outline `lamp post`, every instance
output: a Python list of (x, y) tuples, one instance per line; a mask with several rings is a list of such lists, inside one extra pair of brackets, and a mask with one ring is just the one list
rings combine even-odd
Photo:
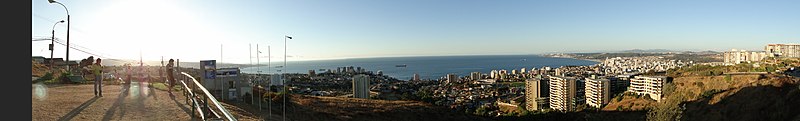
[(54, 38), (55, 33), (54, 28), (55, 30), (55, 26), (59, 23), (63, 23), (66, 21), (62, 20), (60, 21), (55, 23), (53, 26), (52, 30), (51, 43), (49, 46), (49, 50), (51, 51), (51, 57), (50, 66), (51, 70), (53, 69), (54, 61), (52, 61), (53, 57), (54, 48), (54, 44), (55, 36)]
[[(288, 83), (285, 82), (286, 78), (285, 76), (283, 82), (284, 87), (284, 91), (285, 93), (283, 97), (283, 120), (285, 121), (285, 111), (286, 95), (290, 93), (288, 93), (288, 89), (287, 87)], [(293, 37), (286, 35), (284, 39), (284, 43), (285, 47), (284, 46), (285, 51), (284, 58), (284, 66), (281, 68), (285, 68), (283, 69), (284, 71), (286, 67), (287, 53), (286, 55), (287, 51), (287, 45), (286, 47), (287, 43), (286, 38), (291, 39)], [(284, 77), (285, 75), (285, 70), (283, 75)]]
[(66, 53), (66, 55), (65, 60), (67, 64), (67, 71), (70, 71), (69, 62), (69, 43), (70, 45), (69, 38), (70, 26), (71, 22), (70, 19), (70, 15), (66, 6), (61, 3), (54, 0), (48, 0), (49, 3), (56, 3), (62, 6), (65, 10), (67, 14), (67, 32)]

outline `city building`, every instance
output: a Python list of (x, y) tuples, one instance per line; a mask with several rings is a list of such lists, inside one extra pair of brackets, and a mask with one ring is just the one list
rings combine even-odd
[(546, 78), (531, 78), (533, 79), (528, 79), (524, 82), (526, 82), (526, 88), (525, 92), (526, 100), (526, 109), (530, 111), (534, 111), (544, 109), (549, 107), (549, 84), (548, 86), (549, 80)]
[(753, 62), (757, 62), (760, 61), (769, 56), (766, 51), (755, 51), (749, 52), (745, 50), (739, 50), (733, 49), (730, 51), (724, 52), (723, 56), (725, 64), (726, 63), (733, 64), (737, 64), (745, 62), (749, 63)]
[(550, 101), (549, 107), (552, 109), (564, 112), (571, 111), (575, 110), (576, 105), (581, 103), (582, 99), (578, 96), (583, 94), (581, 85), (579, 81), (572, 77), (552, 76), (548, 76), (550, 82), (549, 85), (549, 103)]
[(622, 74), (607, 78), (609, 79), (611, 84), (611, 88), (610, 92), (613, 94), (622, 93), (628, 90), (628, 88), (630, 85), (630, 79), (635, 77), (636, 76), (640, 75), (640, 73), (630, 73), (626, 74)]
[(663, 84), (668, 82), (671, 81), (671, 78), (664, 76), (636, 76), (633, 78), (629, 80), (631, 80), (629, 88), (629, 91), (639, 95), (646, 95), (653, 99), (657, 101), (660, 101), (663, 96), (662, 94), (662, 90)]
[(309, 75), (309, 76), (313, 77), (316, 76), (315, 70), (310, 70), (308, 71)]
[(555, 71), (555, 75), (558, 76), (563, 76), (560, 68), (557, 68), (553, 71)]
[(781, 57), (796, 58), (800, 57), (800, 44), (768, 44), (765, 48), (766, 53), (768, 53), (770, 57)]
[(361, 98), (368, 99), (369, 97), (369, 86), (370, 84), (368, 75), (360, 74), (359, 75), (355, 75), (353, 78), (353, 97), (356, 98)]
[(472, 80), (477, 80), (481, 79), (481, 73), (479, 72), (472, 72), (470, 76)]
[(454, 74), (450, 73), (452, 74), (447, 74), (447, 80), (451, 83), (458, 82), (458, 80), (459, 80), (457, 75), (455, 74)]
[(413, 75), (413, 80), (415, 81), (419, 81), (420, 79), (420, 78), (419, 74), (415, 73)]
[(497, 75), (499, 75), (497, 70), (492, 70), (490, 73), (490, 77), (496, 79), (500, 77)]
[(507, 74), (508, 74), (508, 71), (506, 70), (499, 70), (498, 76), (500, 77), (498, 78), (505, 79)]
[(601, 108), (604, 104), (607, 104), (610, 100), (610, 96), (611, 96), (610, 92), (611, 84), (609, 79), (599, 78), (592, 75), (592, 77), (590, 78), (586, 78), (585, 91), (585, 96), (586, 102), (589, 106), (597, 108)]
[(35, 62), (40, 63), (44, 63), (45, 57), (39, 56), (32, 56), (32, 60)]
[(270, 80), (270, 85), (273, 86), (279, 86), (283, 85), (284, 81), (282, 80), (284, 79), (282, 74), (274, 74), (269, 77), (271, 77)]

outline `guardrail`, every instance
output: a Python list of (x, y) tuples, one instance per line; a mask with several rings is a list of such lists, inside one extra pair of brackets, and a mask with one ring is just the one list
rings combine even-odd
[[(183, 92), (186, 97), (187, 95), (186, 102), (187, 104), (192, 106), (192, 117), (195, 117), (195, 112), (199, 113), (202, 120), (214, 120), (225, 119), (229, 121), (237, 121), (237, 119), (226, 109), (221, 105), (213, 95), (192, 76), (185, 72), (181, 72), (182, 76), (180, 77), (182, 78), (180, 82), (183, 86), (185, 88)], [(213, 105), (218, 111), (222, 113), (222, 116), (216, 111), (209, 107), (209, 99)], [(210, 113), (214, 115), (207, 115), (209, 116), (213, 116), (213, 118), (207, 118), (206, 113)], [(203, 108), (208, 109), (209, 112), (204, 112)], [(185, 83), (189, 80), (189, 84)], [(195, 91), (201, 91), (198, 93)]]

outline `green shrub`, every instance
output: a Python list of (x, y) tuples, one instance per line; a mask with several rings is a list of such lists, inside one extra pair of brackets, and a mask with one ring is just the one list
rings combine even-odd
[(733, 80), (732, 79), (731, 75), (726, 75), (724, 78), (725, 80), (729, 82)]
[(67, 71), (67, 72), (62, 73), (57, 79), (58, 80), (60, 80), (62, 82), (70, 82), (69, 76), (73, 75), (72, 74), (72, 73)]
[(700, 96), (702, 97), (700, 98), (707, 98), (712, 96), (717, 93), (721, 92), (721, 90), (713, 89), (712, 90), (708, 90), (703, 92)]
[(703, 82), (694, 82), (694, 85), (700, 87), (704, 87), (704, 86)]
[(50, 72), (45, 73), (42, 77), (41, 77), (37, 80), (49, 80), (53, 79), (53, 74)]

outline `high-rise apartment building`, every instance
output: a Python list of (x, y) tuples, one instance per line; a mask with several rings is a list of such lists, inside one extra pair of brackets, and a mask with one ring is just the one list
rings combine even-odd
[(766, 53), (768, 53), (770, 57), (783, 57), (796, 58), (800, 57), (800, 44), (768, 44), (765, 48)]
[(583, 84), (579, 84), (583, 80), (578, 80), (572, 77), (552, 76), (548, 76), (550, 82), (549, 84), (550, 90), (549, 99), (550, 105), (549, 103), (550, 108), (556, 110), (565, 112), (568, 111), (574, 111), (577, 104), (582, 104), (583, 98), (582, 100), (583, 92)]
[(610, 95), (611, 84), (609, 79), (605, 79), (601, 77), (600, 78), (592, 76), (592, 78), (586, 78), (585, 89), (585, 94), (586, 104), (587, 104), (592, 107), (599, 108), (610, 101), (610, 99), (611, 93)]
[(481, 76), (480, 72), (473, 72), (470, 74), (470, 78), (473, 80), (477, 80), (481, 79)]
[(452, 74), (447, 74), (447, 80), (451, 83), (458, 82), (459, 78), (456, 74), (454, 74), (450, 73)]
[(726, 63), (733, 64), (737, 64), (745, 62), (749, 63), (752, 62), (757, 62), (762, 60), (769, 56), (770, 55), (766, 52), (762, 51), (753, 51), (739, 50), (733, 49), (729, 51), (723, 53), (724, 62)]
[(369, 98), (369, 86), (370, 84), (368, 75), (360, 74), (359, 75), (355, 75), (353, 78), (353, 97), (356, 98), (362, 98), (366, 99)]
[(542, 109), (549, 108), (549, 80), (546, 78), (531, 78), (533, 79), (528, 79), (524, 82), (526, 82), (526, 88), (525, 92), (526, 100), (526, 109), (530, 111), (540, 110)]

